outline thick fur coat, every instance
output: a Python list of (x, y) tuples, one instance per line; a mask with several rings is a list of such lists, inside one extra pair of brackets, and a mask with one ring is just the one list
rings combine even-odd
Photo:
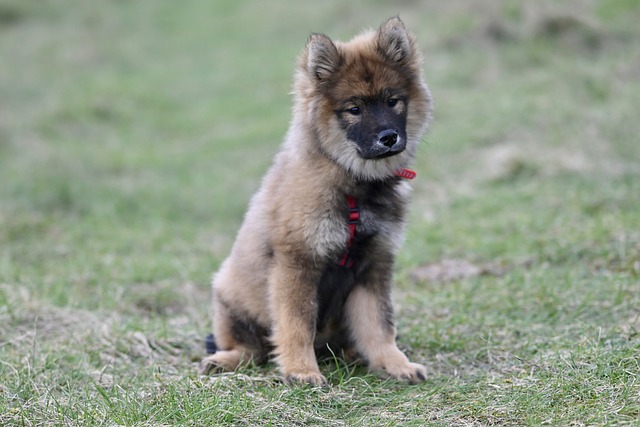
[[(295, 77), (293, 118), (283, 145), (251, 202), (230, 254), (213, 278), (213, 329), (217, 351), (202, 361), (199, 370), (203, 373), (237, 369), (243, 363), (265, 361), (271, 354), (286, 381), (320, 384), (327, 382), (318, 367), (316, 352), (325, 349), (359, 358), (373, 370), (400, 380), (418, 382), (425, 379), (425, 367), (409, 361), (397, 346), (390, 292), (395, 255), (402, 243), (404, 222), (410, 187), (396, 172), (409, 165), (430, 118), (432, 101), (422, 77), (422, 59), (413, 37), (399, 18), (391, 18), (376, 31), (368, 31), (345, 43), (334, 41), (322, 34), (313, 34), (298, 59)], [(356, 201), (358, 217), (353, 237), (350, 233), (348, 196)], [(349, 265), (340, 264), (338, 259), (349, 256)]]

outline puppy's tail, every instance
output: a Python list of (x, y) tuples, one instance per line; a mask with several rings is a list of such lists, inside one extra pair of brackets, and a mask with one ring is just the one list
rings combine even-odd
[(217, 350), (217, 348), (214, 335), (211, 333), (206, 336), (205, 341), (205, 346), (207, 354), (215, 354)]

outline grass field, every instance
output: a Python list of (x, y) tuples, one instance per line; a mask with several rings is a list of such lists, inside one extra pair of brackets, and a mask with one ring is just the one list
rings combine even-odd
[[(640, 2), (633, 0), (508, 2), (417, 1), (325, 2), (144, 1), (0, 0), (0, 426), (90, 425), (457, 426), (508, 425), (640, 425), (640, 25)], [(400, 346), (430, 371), (425, 384), (408, 386), (382, 380), (337, 359), (320, 367), (332, 385), (321, 389), (282, 386), (272, 365), (248, 368), (237, 374), (199, 378), (196, 368), (209, 327), (209, 278), (229, 249), (250, 195), (255, 191), (289, 124), (292, 63), (311, 31), (344, 39), (397, 13), (418, 36), (425, 58), (425, 72), (436, 102), (435, 121), (420, 150), (406, 242), (399, 259), (395, 292)]]

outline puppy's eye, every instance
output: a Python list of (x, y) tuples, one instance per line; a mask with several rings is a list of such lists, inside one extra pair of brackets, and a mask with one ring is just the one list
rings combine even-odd
[(392, 108), (396, 106), (398, 102), (398, 99), (395, 98), (391, 98), (387, 100), (387, 103), (388, 107)]
[(361, 110), (360, 107), (352, 107), (347, 110), (350, 114), (356, 116), (361, 114)]

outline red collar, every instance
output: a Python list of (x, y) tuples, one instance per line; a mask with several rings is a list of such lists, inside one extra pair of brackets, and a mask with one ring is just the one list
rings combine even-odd
[(411, 180), (415, 178), (417, 174), (415, 171), (406, 168), (402, 168), (397, 170), (394, 172), (394, 175), (405, 179)]
[[(338, 261), (338, 265), (343, 267), (350, 268), (353, 266), (353, 261), (350, 255), (350, 250), (356, 235), (357, 227), (360, 217), (360, 213), (358, 207), (356, 197), (347, 194), (346, 198), (348, 209), (349, 209), (348, 214), (349, 238), (344, 252)], [(415, 171), (406, 168), (402, 168), (395, 171), (393, 175), (409, 180), (414, 179), (417, 175)]]

